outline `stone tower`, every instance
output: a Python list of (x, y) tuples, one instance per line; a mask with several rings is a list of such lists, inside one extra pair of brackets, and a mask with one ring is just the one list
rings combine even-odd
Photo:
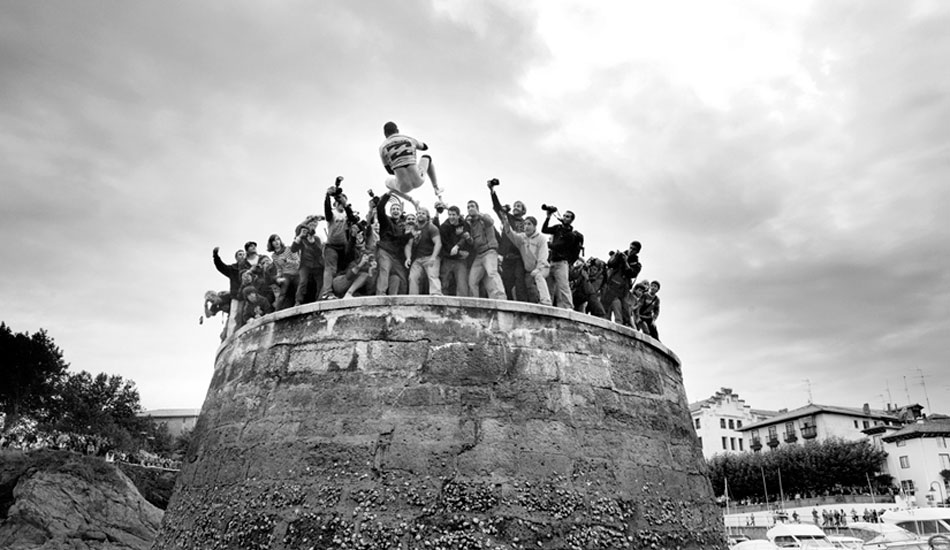
[(222, 344), (194, 437), (154, 549), (514, 548), (724, 548), (721, 513), (713, 501), (698, 441), (693, 432), (677, 357), (661, 343), (625, 327), (570, 311), (523, 303), (448, 297), (398, 296), (322, 302), (278, 312), (248, 324)]

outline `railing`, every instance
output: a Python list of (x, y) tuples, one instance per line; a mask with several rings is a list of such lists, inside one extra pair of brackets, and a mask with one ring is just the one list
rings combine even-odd
[(807, 439), (812, 439), (817, 437), (817, 430), (816, 426), (803, 426), (801, 429), (802, 438)]
[(787, 443), (792, 443), (797, 441), (798, 439), (797, 435), (793, 432), (786, 432), (784, 435), (784, 441)]
[(761, 450), (763, 446), (761, 439), (756, 437), (757, 438), (753, 438), (750, 447), (753, 451), (757, 452)]
[(770, 435), (768, 436), (767, 445), (772, 448), (773, 448), (777, 447), (780, 443), (779, 439), (777, 435)]

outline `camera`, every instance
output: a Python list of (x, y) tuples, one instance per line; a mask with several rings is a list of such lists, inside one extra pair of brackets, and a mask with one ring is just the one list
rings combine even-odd
[(497, 186), (501, 184), (498, 178), (493, 178), (487, 181), (487, 183), (489, 188), (492, 189)]
[(342, 189), (341, 184), (343, 180), (343, 176), (337, 176), (334, 183), (335, 188), (331, 194), (333, 197), (338, 198), (344, 193)]
[(502, 206), (502, 210), (506, 213), (510, 213), (512, 209), (511, 205), (510, 204), (506, 204)]
[(442, 214), (446, 209), (446, 206), (442, 203), (440, 202), (435, 205), (435, 208), (438, 214)]
[(558, 208), (555, 206), (551, 205), (551, 206), (544, 204), (540, 207), (550, 215), (556, 212), (557, 212)]

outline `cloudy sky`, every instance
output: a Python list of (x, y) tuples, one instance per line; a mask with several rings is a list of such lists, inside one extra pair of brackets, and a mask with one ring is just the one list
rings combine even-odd
[(298, 220), (322, 209), (322, 194), (336, 175), (360, 202), (386, 178), (376, 156), (385, 120), (429, 143), (449, 202), (489, 201), (484, 181), (500, 177), (502, 201), (522, 199), (536, 216), (543, 201), (574, 210), (591, 255), (601, 256), (636, 239), (643, 241), (643, 278), (663, 281), (660, 337), (682, 359), (687, 395), (692, 402), (729, 386), (754, 407), (775, 409), (815, 403), (850, 405), (919, 402), (950, 413), (950, 222), (940, 220), (950, 209), (950, 6), (942, 1), (559, 1), (139, 2), (2, 0), (0, 4), (0, 231), (10, 256), (0, 277), (0, 319), (17, 331), (48, 329), (75, 371), (107, 372), (135, 380), (146, 408), (200, 407), (210, 380), (220, 320), (198, 324), (203, 292), (228, 286), (211, 264), (211, 249), (219, 245), (226, 259), (248, 239), (263, 243), (273, 231), (289, 239)]

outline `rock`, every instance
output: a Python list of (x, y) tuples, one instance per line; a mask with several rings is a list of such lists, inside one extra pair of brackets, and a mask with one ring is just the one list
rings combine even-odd
[[(0, 548), (11, 550), (147, 550), (156, 537), (163, 513), (143, 498), (129, 479), (115, 466), (100, 459), (63, 451), (39, 451), (28, 454), (19, 453), (13, 460), (4, 460), (4, 467), (0, 473), (0, 488), (13, 487), (11, 492), (3, 496), (13, 500), (0, 524)], [(3, 459), (10, 458), (11, 453), (4, 453)]]

